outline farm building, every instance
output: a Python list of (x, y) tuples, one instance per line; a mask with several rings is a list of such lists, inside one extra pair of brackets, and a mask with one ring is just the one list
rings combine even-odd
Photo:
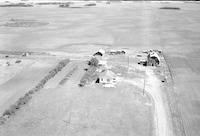
[(97, 83), (98, 83), (102, 84), (106, 87), (110, 86), (108, 87), (114, 87), (114, 86), (116, 82), (116, 75), (111, 71), (107, 71), (109, 70), (105, 71), (99, 75), (99, 77), (96, 82)]
[(110, 50), (109, 55), (124, 55), (126, 52), (122, 50), (123, 51), (117, 50), (119, 51), (111, 51)]
[(93, 54), (93, 56), (103, 56), (103, 54), (99, 52), (95, 52), (97, 53)]
[(103, 56), (105, 54), (105, 50), (101, 49), (99, 51), (92, 55), (95, 56)]
[(105, 60), (99, 60), (99, 66), (103, 66), (107, 67), (107, 61)]
[(160, 63), (160, 59), (159, 55), (155, 52), (150, 52), (147, 57), (147, 65), (150, 66), (158, 66)]
[(26, 57), (30, 55), (30, 53), (26, 52), (25, 52), (21, 55), (24, 57)]

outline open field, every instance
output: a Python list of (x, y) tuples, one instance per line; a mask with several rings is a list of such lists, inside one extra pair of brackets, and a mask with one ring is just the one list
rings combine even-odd
[[(10, 66), (1, 66), (1, 79), (0, 94), (1, 99), (0, 100), (0, 107), (1, 105), (0, 111), (1, 116), (5, 110), (22, 96), (35, 86), (54, 66), (57, 62), (58, 64), (58, 59), (54, 59), (48, 60), (44, 58), (37, 59), (37, 58), (31, 59), (33, 58), (23, 58), (18, 56), (14, 56), (16, 57), (6, 59), (0, 58), (3, 60), (1, 64), (6, 64), (6, 62), (9, 62)], [(21, 61), (20, 63), (16, 63), (16, 59)]]
[[(40, 136), (55, 135), (117, 135), (154, 135), (154, 130), (153, 104), (148, 94), (142, 94), (143, 84), (143, 79), (141, 82), (141, 75), (143, 78), (144, 70), (137, 74), (130, 70), (128, 79), (134, 76), (135, 81), (131, 83), (125, 81), (121, 82), (114, 88), (105, 88), (99, 85), (95, 85), (95, 84), (81, 88), (78, 85), (86, 67), (85, 61), (81, 61), (73, 60), (66, 67), (48, 82), (47, 82), (42, 90), (34, 95), (29, 103), (16, 112), (16, 115), (12, 116), (1, 126), (0, 130), (1, 134), (5, 136), (14, 135), (19, 136), (36, 135)], [(76, 68), (74, 73), (72, 73), (68, 80), (61, 84), (60, 81), (68, 75), (73, 68)], [(128, 66), (124, 65), (122, 66), (126, 68)]]
[[(200, 20), (199, 16), (200, 10), (200, 3), (167, 2), (112, 2), (108, 5), (85, 8), (61, 8), (54, 6), (28, 7), (24, 8), (14, 7), (10, 8), (6, 7), (0, 7), (0, 51), (23, 51), (44, 52), (48, 57), (43, 58), (39, 57), (22, 60), (22, 63), (11, 66), (7, 69), (0, 68), (4, 73), (0, 75), (0, 102), (1, 112), (14, 101), (40, 81), (58, 62), (62, 58), (69, 58), (73, 60), (72, 62), (53, 78), (49, 81), (39, 93), (35, 94), (31, 101), (23, 108), (19, 110), (13, 118), (10, 118), (6, 124), (0, 127), (0, 135), (4, 136), (17, 135), (21, 136), (26, 135), (102, 135), (129, 135), (142, 136), (153, 135), (160, 136), (163, 131), (165, 133), (161, 136), (171, 136), (171, 130), (173, 130), (175, 136), (195, 136), (200, 135), (199, 127), (200, 123), (200, 95), (199, 91), (200, 73)], [(136, 61), (131, 59), (131, 55), (134, 56), (136, 51), (150, 49), (161, 49), (163, 52), (172, 77), (172, 81), (169, 87), (172, 90), (166, 93), (163, 86), (150, 86), (161, 81), (151, 72), (155, 70), (147, 71), (147, 92), (154, 98), (154, 105), (153, 107), (149, 96), (144, 97), (141, 92), (142, 90), (143, 78), (139, 76), (135, 83), (130, 83), (128, 79), (123, 87), (123, 83), (114, 89), (107, 89), (96, 86), (89, 86), (80, 89), (77, 85), (84, 73), (84, 60), (88, 60), (92, 54), (101, 48), (108, 49), (126, 49), (130, 58), (117, 58), (121, 65), (126, 67), (122, 73), (127, 79), (129, 74), (125, 72), (128, 65), (142, 76), (144, 75), (144, 68), (139, 73), (135, 65)], [(153, 115), (154, 106), (158, 108), (156, 113), (161, 113), (161, 117), (166, 117), (156, 123), (164, 125), (155, 126)], [(74, 67), (78, 67), (66, 82), (61, 85), (59, 83)], [(165, 102), (170, 100), (174, 102), (177, 106), (171, 105), (163, 108)], [(118, 64), (110, 58), (112, 65), (118, 66), (113, 70), (117, 71), (121, 68)], [(179, 111), (168, 117), (170, 112), (176, 106)], [(176, 7), (180, 10), (161, 8), (162, 7)], [(17, 58), (7, 58), (14, 63)], [(2, 63), (5, 63), (5, 58), (0, 58)], [(176, 118), (180, 121), (177, 126)], [(131, 78), (137, 75), (132, 74)], [(168, 124), (171, 118), (171, 124)]]

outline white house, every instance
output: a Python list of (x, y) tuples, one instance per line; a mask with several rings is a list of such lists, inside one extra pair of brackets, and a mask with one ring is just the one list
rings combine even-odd
[(116, 74), (111, 71), (107, 70), (103, 72), (102, 72), (96, 82), (97, 83), (103, 84), (105, 87), (114, 87), (114, 86), (116, 83), (116, 77), (118, 76), (114, 75)]

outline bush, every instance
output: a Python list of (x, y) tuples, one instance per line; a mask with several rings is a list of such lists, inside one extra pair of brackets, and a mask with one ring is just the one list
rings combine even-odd
[(20, 109), (20, 106), (18, 105), (11, 105), (11, 107), (10, 108), (14, 110)]
[(58, 72), (59, 71), (69, 63), (69, 59), (64, 59), (66, 60), (62, 60), (54, 69), (50, 71), (48, 75), (44, 77), (45, 78), (41, 80), (33, 89), (29, 90), (30, 91), (23, 96), (24, 97), (19, 98), (15, 104), (10, 106), (9, 109), (5, 110), (5, 112), (4, 112), (2, 117), (0, 117), (1, 121), (0, 119), (0, 124), (2, 124), (5, 122), (1, 120), (3, 119), (5, 115), (6, 116), (10, 117), (11, 115), (15, 114), (16, 111), (21, 108), (23, 104), (24, 105), (29, 102), (32, 97), (31, 98), (31, 94), (33, 94), (33, 93), (38, 91), (43, 88), (45, 84), (46, 84), (48, 80), (55, 76)]
[(85, 6), (96, 6), (96, 3), (88, 3), (90, 4), (85, 4)]
[(4, 117), (0, 117), (0, 125), (4, 124), (6, 120)]
[(34, 89), (31, 89), (27, 94), (32, 95), (30, 94), (34, 94)]
[(77, 66), (74, 68), (70, 71), (69, 70), (69, 74), (68, 72), (66, 76), (65, 74), (65, 77), (58, 83), (61, 85), (63, 85), (66, 81), (67, 83), (67, 81), (78, 68)]
[(178, 7), (161, 7), (160, 9), (175, 10), (180, 10), (180, 8)]
[(7, 116), (5, 115), (9, 116), (11, 115), (11, 114), (9, 110), (5, 110), (3, 114), (3, 116)]
[(18, 107), (19, 106), (24, 105), (27, 103), (28, 103), (28, 102), (32, 97), (29, 95), (25, 95), (24, 97), (20, 98), (19, 99), (17, 102)]
[(98, 75), (96, 71), (97, 68), (94, 66), (93, 66), (89, 67), (89, 68), (83, 76), (80, 81), (79, 87), (80, 85), (81, 87), (84, 86), (89, 83), (93, 81), (97, 81), (96, 80), (98, 77)]
[(93, 58), (89, 61), (88, 65), (97, 67), (99, 62), (97, 58)]
[(8, 116), (12, 115), (12, 111), (9, 109), (7, 109), (3, 114), (3, 116)]

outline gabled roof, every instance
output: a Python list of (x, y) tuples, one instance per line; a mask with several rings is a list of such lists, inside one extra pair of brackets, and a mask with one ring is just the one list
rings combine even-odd
[(157, 58), (160, 63), (160, 58), (156, 52), (150, 52), (149, 54), (151, 58), (153, 57)]
[(97, 53), (93, 54), (93, 56), (98, 56), (96, 55), (102, 56), (104, 55), (100, 52), (95, 52)]
[(100, 73), (100, 76), (98, 77), (103, 78), (115, 78), (116, 77), (115, 73), (111, 72), (113, 71), (107, 70), (104, 72)]

